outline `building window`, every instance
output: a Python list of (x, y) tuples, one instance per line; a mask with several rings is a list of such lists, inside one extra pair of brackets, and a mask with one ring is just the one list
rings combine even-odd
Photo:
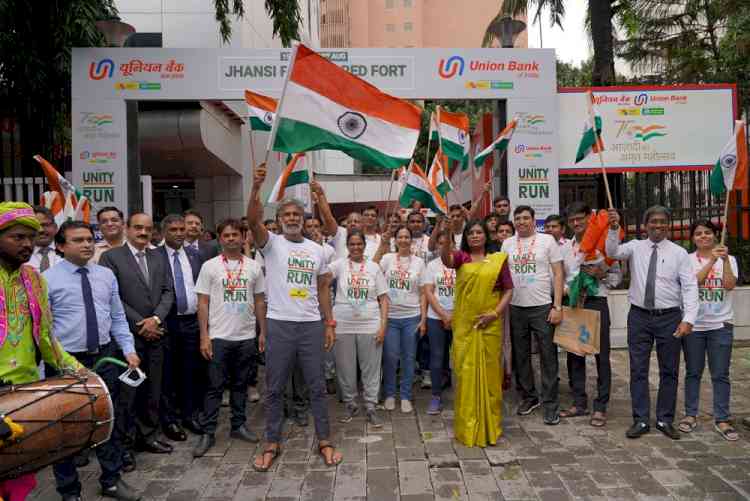
[(388, 9), (390, 9), (394, 7), (394, 0), (385, 0), (385, 7)]
[(406, 8), (411, 8), (413, 5), (413, 1), (411, 0), (403, 0), (403, 6)]
[(386, 32), (395, 32), (395, 25), (393, 24), (386, 24)]
[(411, 32), (413, 29), (413, 24), (410, 22), (405, 22), (404, 25), (404, 31), (407, 32)]

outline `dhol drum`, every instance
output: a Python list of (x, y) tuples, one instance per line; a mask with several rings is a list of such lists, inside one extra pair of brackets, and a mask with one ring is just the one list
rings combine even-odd
[(13, 441), (0, 448), (0, 481), (26, 473), (31, 473), (87, 448), (94, 447), (109, 440), (113, 429), (114, 419), (113, 405), (107, 386), (97, 374), (90, 372), (85, 375), (67, 375), (27, 384), (0, 387), (0, 412), (24, 428), (23, 433)]

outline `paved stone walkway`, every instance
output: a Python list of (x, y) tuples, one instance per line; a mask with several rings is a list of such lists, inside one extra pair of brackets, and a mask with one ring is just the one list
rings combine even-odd
[[(561, 422), (559, 426), (544, 426), (540, 411), (523, 419), (513, 414), (517, 400), (513, 392), (506, 394), (505, 436), (496, 447), (467, 449), (452, 439), (452, 410), (435, 417), (425, 415), (429, 392), (417, 390), (416, 415), (403, 415), (397, 411), (386, 417), (386, 424), (381, 430), (371, 430), (361, 416), (346, 425), (337, 423), (343, 407), (332, 399), (330, 405), (334, 439), (345, 455), (345, 462), (336, 469), (326, 468), (313, 450), (313, 428), (288, 427), (284, 451), (272, 473), (255, 473), (250, 465), (256, 448), (229, 439), (224, 410), (216, 447), (205, 457), (194, 461), (190, 451), (196, 440), (175, 444), (175, 452), (170, 455), (140, 454), (136, 471), (125, 476), (148, 499), (178, 501), (218, 500), (417, 500), (491, 500), (636, 499), (659, 500), (750, 499), (750, 431), (742, 429), (740, 442), (727, 443), (712, 430), (710, 378), (705, 374), (702, 394), (700, 424), (696, 431), (673, 442), (654, 430), (640, 440), (628, 440), (623, 433), (631, 423), (626, 350), (612, 352), (614, 378), (608, 425), (604, 430), (590, 427), (586, 417)], [(736, 417), (750, 414), (750, 347), (735, 347), (732, 366), (732, 408)], [(98, 499), (98, 465), (92, 455), (92, 464), (83, 470), (84, 500)], [(58, 500), (49, 468), (39, 475), (40, 485), (32, 500)], [(564, 355), (560, 358), (562, 406), (570, 404)], [(261, 429), (262, 414), (260, 406), (253, 406), (249, 423), (254, 430)], [(652, 397), (655, 401), (656, 359), (651, 360)], [(589, 364), (589, 395), (593, 394), (595, 368)], [(677, 417), (681, 417), (683, 388), (681, 383)]]

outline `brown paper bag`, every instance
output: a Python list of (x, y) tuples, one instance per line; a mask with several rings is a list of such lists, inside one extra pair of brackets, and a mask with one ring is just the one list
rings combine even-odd
[(556, 327), (553, 341), (565, 350), (580, 356), (593, 355), (598, 354), (600, 350), (600, 315), (599, 311), (580, 308), (563, 307), (563, 321)]

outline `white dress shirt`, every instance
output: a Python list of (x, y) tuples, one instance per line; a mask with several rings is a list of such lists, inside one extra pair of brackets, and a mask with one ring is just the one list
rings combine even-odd
[[(679, 307), (683, 310), (683, 321), (695, 325), (699, 305), (697, 280), (686, 249), (666, 239), (657, 244), (658, 255), (655, 286), (655, 309), (664, 309)], [(631, 279), (629, 291), (629, 300), (631, 304), (643, 308), (649, 266), (654, 244), (650, 239), (642, 240), (632, 240), (623, 244), (620, 243), (619, 230), (609, 229), (605, 246), (608, 257), (616, 259), (629, 260)]]
[[(149, 272), (148, 265), (148, 261), (146, 255), (146, 251), (149, 250), (148, 247), (144, 248), (143, 251), (140, 251), (133, 246), (130, 242), (126, 242), (127, 247), (129, 248), (135, 260), (139, 265), (139, 258), (137, 254), (140, 252), (144, 252), (144, 259), (147, 276)], [(149, 280), (149, 276), (143, 277)], [(140, 272), (140, 267), (139, 270)]]
[(177, 315), (192, 315), (197, 313), (197, 295), (195, 289), (195, 282), (193, 278), (192, 266), (186, 252), (183, 247), (177, 250), (172, 249), (168, 246), (164, 246), (167, 253), (170, 267), (172, 274), (174, 286), (177, 287), (177, 283), (174, 277), (174, 255), (177, 254), (181, 267), (185, 289), (187, 302), (187, 309), (183, 312)]
[[(35, 246), (32, 255), (27, 263), (35, 269), (35, 270), (40, 271), (40, 266), (42, 258), (42, 254), (40, 251), (40, 247)], [(49, 244), (48, 249), (49, 268), (51, 268), (60, 262), (64, 259), (55, 252), (55, 247), (54, 242)]]

